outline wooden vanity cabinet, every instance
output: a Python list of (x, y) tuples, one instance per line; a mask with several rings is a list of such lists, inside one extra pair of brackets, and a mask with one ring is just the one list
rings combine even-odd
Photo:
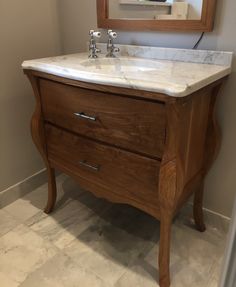
[(32, 118), (31, 126), (33, 139), (44, 160), (48, 173), (48, 202), (44, 212), (49, 213), (53, 210), (56, 199), (56, 186), (54, 169), (57, 169), (75, 178), (83, 188), (98, 196), (114, 202), (129, 204), (146, 212), (158, 219), (161, 223), (159, 253), (159, 278), (161, 287), (170, 287), (169, 269), (171, 226), (173, 219), (183, 205), (191, 195), (195, 194), (193, 213), (197, 228), (200, 232), (205, 230), (202, 207), (204, 178), (217, 155), (220, 144), (220, 135), (214, 114), (216, 98), (224, 79), (218, 81), (186, 97), (178, 98), (156, 93), (130, 89), (86, 83), (63, 78), (30, 70), (24, 70), (32, 84), (36, 99), (36, 108)]

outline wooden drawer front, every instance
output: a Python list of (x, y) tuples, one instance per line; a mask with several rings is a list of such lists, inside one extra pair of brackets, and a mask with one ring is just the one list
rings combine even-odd
[(130, 198), (143, 203), (149, 203), (157, 207), (158, 201), (158, 177), (160, 165), (159, 161), (151, 159), (135, 154), (115, 148), (103, 145), (68, 132), (50, 125), (45, 126), (46, 133), (48, 154), (49, 160), (52, 166), (58, 167), (62, 166), (65, 169), (70, 170), (73, 174), (77, 174), (80, 178), (85, 179), (95, 184), (110, 190), (122, 196)]
[[(57, 125), (85, 136), (129, 150), (138, 152), (156, 157), (160, 159), (163, 153), (165, 134), (165, 109), (163, 104), (133, 99), (105, 93), (74, 87), (42, 79), (40, 85), (43, 113), (46, 120)], [(87, 115), (91, 118), (86, 118)]]

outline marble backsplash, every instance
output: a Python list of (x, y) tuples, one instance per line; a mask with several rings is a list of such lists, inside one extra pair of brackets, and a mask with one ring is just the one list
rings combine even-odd
[[(117, 53), (122, 56), (137, 57), (152, 59), (161, 60), (177, 61), (204, 64), (211, 64), (225, 66), (232, 66), (233, 54), (232, 52), (219, 51), (201, 50), (186, 49), (170, 48), (164, 48), (143, 46), (127, 45), (122, 45), (116, 44), (114, 45), (120, 48), (120, 53)], [(101, 49), (102, 53), (106, 53), (106, 43), (98, 43), (97, 46)]]

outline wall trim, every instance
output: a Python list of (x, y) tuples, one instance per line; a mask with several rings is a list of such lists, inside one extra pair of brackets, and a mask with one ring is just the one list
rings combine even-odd
[(0, 192), (0, 208), (2, 208), (10, 204), (20, 198), (24, 196), (40, 186), (46, 183), (47, 181), (47, 177), (46, 168), (45, 168), (41, 170), (32, 175), (17, 183)]
[(231, 219), (231, 218), (220, 213), (216, 212), (204, 207), (203, 210), (207, 213), (209, 213), (213, 215), (218, 216), (225, 220), (230, 221)]
[[(207, 226), (211, 226), (223, 231), (226, 233), (228, 233), (229, 228), (231, 220), (232, 219), (224, 215), (211, 210), (207, 208), (203, 208), (204, 212), (205, 221)], [(184, 205), (181, 211), (180, 210), (180, 215), (182, 215), (187, 219), (185, 220), (189, 221), (189, 219), (193, 220), (193, 204), (190, 200), (185, 206)]]

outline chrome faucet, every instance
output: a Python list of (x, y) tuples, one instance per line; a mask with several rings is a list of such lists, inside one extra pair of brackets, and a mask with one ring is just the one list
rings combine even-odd
[(93, 30), (90, 30), (89, 35), (90, 35), (89, 52), (89, 58), (93, 58), (94, 59), (98, 57), (97, 54), (101, 52), (101, 50), (97, 48), (95, 38), (100, 38), (101, 36), (101, 32), (97, 32)]
[(108, 38), (107, 49), (107, 53), (106, 57), (108, 57), (112, 58), (117, 57), (113, 54), (120, 51), (120, 49), (119, 48), (114, 46), (114, 43), (113, 41), (116, 37), (117, 39), (117, 33), (112, 31), (113, 30), (108, 30)]

